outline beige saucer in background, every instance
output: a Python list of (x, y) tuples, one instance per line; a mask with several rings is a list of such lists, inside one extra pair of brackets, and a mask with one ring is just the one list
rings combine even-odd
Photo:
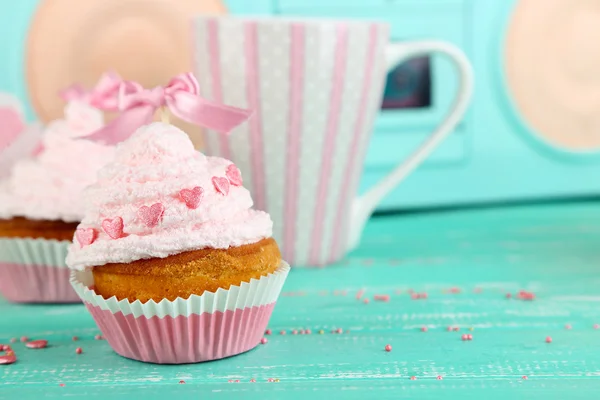
[(558, 147), (576, 151), (597, 150), (600, 146), (600, 53), (597, 48), (600, 37), (600, 2), (592, 0), (520, 0), (513, 11), (508, 29), (505, 47), (505, 67), (509, 90), (520, 114), (540, 138)]
[[(74, 83), (80, 83), (88, 87), (92, 87), (103, 72), (113, 69), (124, 78), (138, 81), (147, 88), (165, 83), (176, 74), (192, 70), (190, 17), (200, 14), (226, 14), (226, 9), (220, 0), (43, 0), (33, 16), (27, 41), (26, 58), (26, 76), (29, 94), (33, 107), (40, 119), (48, 121), (62, 116), (63, 102), (57, 95), (60, 90)], [(199, 129), (177, 123), (183, 130), (196, 132), (191, 135), (196, 145), (200, 145)]]

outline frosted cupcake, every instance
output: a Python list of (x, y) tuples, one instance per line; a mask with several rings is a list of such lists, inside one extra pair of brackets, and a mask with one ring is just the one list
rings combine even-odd
[(8, 299), (15, 302), (75, 302), (79, 299), (69, 286), (69, 274), (65, 261), (68, 246), (73, 237), (77, 225), (83, 216), (83, 203), (80, 195), (84, 187), (94, 182), (97, 170), (114, 156), (114, 148), (79, 138), (104, 126), (102, 113), (83, 102), (74, 100), (66, 105), (64, 119), (54, 121), (45, 128), (40, 149), (34, 157), (21, 160), (15, 163), (7, 179), (0, 183), (0, 270), (2, 274), (0, 281), (0, 292)]
[(71, 279), (73, 286), (85, 303), (109, 343), (116, 352), (126, 357), (153, 363), (186, 363), (206, 361), (231, 356), (251, 349), (259, 343), (289, 269), (281, 259), (277, 244), (272, 238), (272, 222), (268, 214), (251, 209), (253, 203), (236, 166), (224, 159), (205, 156), (197, 151), (186, 134), (174, 126), (163, 123), (153, 123), (139, 129), (126, 141), (118, 145), (115, 159), (99, 171), (97, 182), (85, 190), (86, 212), (67, 255), (67, 265), (75, 270)]

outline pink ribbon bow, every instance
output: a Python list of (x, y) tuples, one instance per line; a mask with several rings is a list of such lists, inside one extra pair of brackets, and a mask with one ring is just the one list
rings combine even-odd
[(123, 91), (126, 93), (133, 93), (141, 91), (142, 87), (138, 84), (130, 81), (125, 81), (117, 74), (111, 71), (106, 73), (101, 76), (97, 84), (89, 91), (79, 84), (75, 84), (61, 91), (60, 96), (66, 101), (78, 100), (83, 101), (96, 108), (106, 111), (118, 111), (119, 94)]
[(122, 82), (119, 88), (118, 107), (122, 114), (103, 128), (85, 137), (87, 139), (113, 145), (125, 140), (139, 128), (152, 122), (156, 110), (161, 107), (168, 108), (173, 115), (188, 122), (222, 133), (227, 134), (234, 128), (250, 118), (252, 112), (244, 109), (233, 107), (210, 101), (199, 96), (199, 85), (195, 77), (190, 72), (176, 76), (164, 87), (159, 86), (149, 90), (141, 89), (140, 85), (130, 82)]

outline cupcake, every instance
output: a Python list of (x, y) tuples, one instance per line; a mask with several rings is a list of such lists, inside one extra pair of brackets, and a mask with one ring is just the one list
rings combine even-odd
[(251, 208), (253, 204), (249, 192), (244, 188), (240, 171), (229, 160), (206, 156), (196, 151), (188, 136), (176, 127), (165, 123), (153, 123), (140, 128), (128, 139), (117, 146), (115, 159), (99, 171), (97, 182), (84, 191), (86, 209), (65, 262), (72, 270), (71, 283), (88, 308), (111, 347), (120, 355), (141, 361), (157, 363), (193, 363), (223, 358), (250, 350), (259, 343), (289, 269), (281, 258), (278, 246), (272, 237), (272, 222), (268, 214)]
[(69, 286), (69, 273), (65, 263), (67, 249), (84, 212), (81, 194), (84, 187), (94, 182), (97, 170), (114, 156), (114, 148), (81, 139), (84, 135), (103, 127), (103, 114), (84, 102), (73, 99), (65, 108), (64, 119), (53, 121), (44, 130), (40, 149), (34, 157), (20, 160), (14, 164), (8, 177), (0, 183), (0, 268), (2, 275), (0, 282), (0, 291), (8, 300), (16, 302), (78, 302), (78, 297)]

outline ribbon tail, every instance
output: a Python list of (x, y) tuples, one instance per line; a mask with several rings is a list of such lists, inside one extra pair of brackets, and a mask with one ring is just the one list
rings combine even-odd
[(117, 118), (100, 129), (81, 138), (107, 145), (115, 145), (127, 139), (140, 127), (148, 124), (152, 122), (156, 108), (149, 105), (136, 107), (125, 111)]
[(252, 116), (253, 112), (249, 110), (239, 108), (225, 105), (207, 100), (201, 97), (185, 92), (178, 92), (173, 94), (172, 98), (167, 100), (167, 104), (171, 112), (177, 117), (188, 122), (193, 123), (224, 134), (229, 134), (231, 130), (246, 121)]

